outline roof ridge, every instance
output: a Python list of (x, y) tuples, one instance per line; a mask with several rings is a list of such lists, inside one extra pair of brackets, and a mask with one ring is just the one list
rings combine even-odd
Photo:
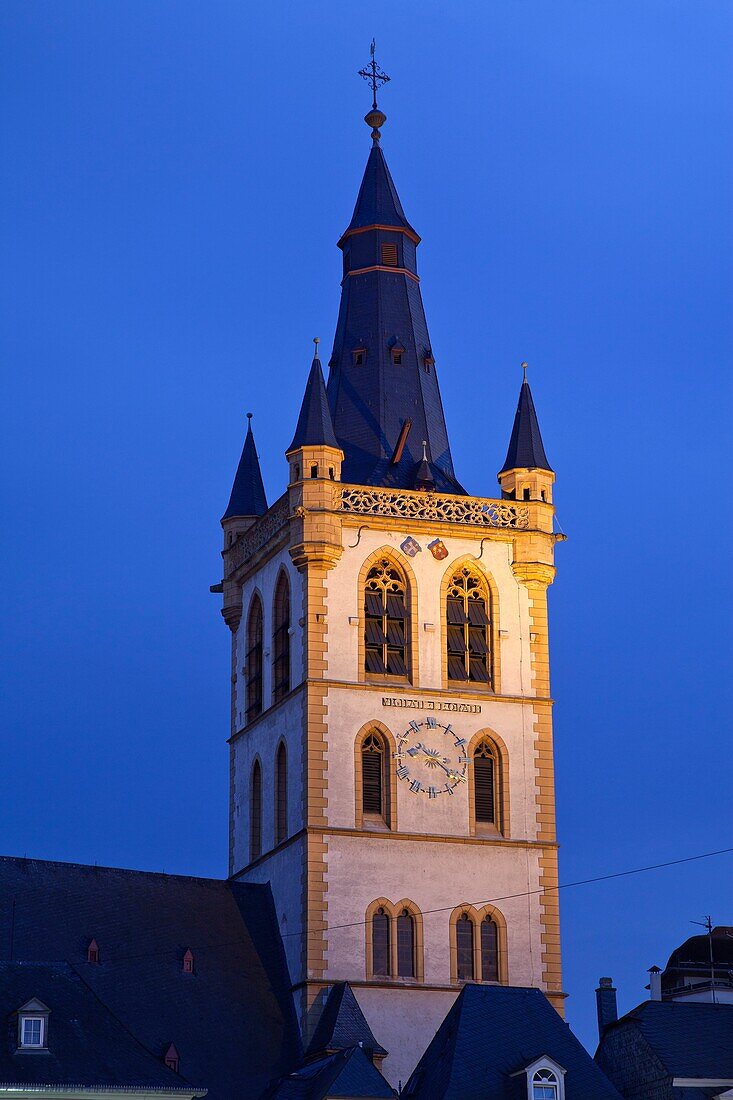
[[(63, 867), (73, 867), (93, 871), (114, 871), (129, 874), (163, 878), (167, 880), (174, 879), (180, 879), (190, 882), (195, 881), (208, 884), (215, 884), (228, 885), (232, 880), (228, 878), (218, 878), (202, 876), (192, 876), (162, 871), (153, 871), (96, 864), (88, 864), (71, 861), (51, 860), (33, 857), (0, 855), (0, 862), (23, 864), (44, 864), (48, 866)], [(264, 885), (262, 884), (246, 883), (241, 885)]]

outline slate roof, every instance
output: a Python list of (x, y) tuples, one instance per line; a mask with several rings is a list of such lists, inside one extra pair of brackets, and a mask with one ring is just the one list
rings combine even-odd
[[(64, 963), (30, 963), (1, 961), (0, 966), (0, 994), (2, 998), (0, 1013), (9, 1024), (0, 1034), (0, 1086), (45, 1087), (81, 1085), (106, 1089), (143, 1088), (202, 1095), (206, 1090), (193, 1087), (165, 1065), (160, 1055), (156, 1057), (139, 1042), (106, 1007), (72, 967)], [(17, 1047), (17, 1019), (7, 1017), (36, 997), (49, 1009), (46, 1051), (30, 1051)]]
[(378, 144), (374, 143), (370, 152), (354, 210), (347, 232), (355, 229), (373, 225), (393, 226), (407, 229), (414, 233), (405, 215), (394, 183), (381, 148)]
[(733, 1004), (712, 1004), (678, 1001), (648, 1001), (644, 1002), (606, 1029), (596, 1057), (602, 1062), (601, 1056), (606, 1038), (611, 1042), (614, 1033), (624, 1028), (634, 1027), (647, 1043), (670, 1076), (686, 1078), (733, 1079)]
[(619, 1095), (540, 990), (535, 989), (467, 984), (462, 990), (400, 1095), (425, 1100), (508, 1100), (526, 1093), (526, 1080), (514, 1075), (542, 1056), (549, 1057), (565, 1069), (565, 1100), (620, 1100)]
[(519, 468), (552, 470), (545, 452), (535, 408), (529, 384), (525, 379), (522, 384), (506, 458), (501, 472)]
[[(186, 1080), (207, 1088), (210, 1100), (257, 1098), (270, 1080), (285, 1073), (302, 1058), (302, 1048), (270, 886), (5, 857), (0, 859), (0, 958), (13, 958), (31, 962), (66, 961), (81, 974), (85, 983), (130, 1033), (157, 1058), (174, 1042), (180, 1056), (180, 1073)], [(100, 948), (100, 965), (86, 963), (87, 946), (93, 937)], [(194, 954), (195, 974), (183, 973), (182, 957), (189, 947)], [(3, 996), (2, 1013), (6, 1014), (19, 1006)]]
[(319, 358), (315, 357), (312, 363), (293, 439), (288, 449), (288, 453), (298, 447), (321, 445), (338, 448), (327, 400), (325, 383)]
[(307, 1051), (308, 1055), (314, 1055), (360, 1045), (370, 1054), (386, 1056), (387, 1052), (376, 1040), (348, 982), (339, 982), (334, 985), (330, 991)]
[(225, 519), (236, 516), (261, 516), (267, 511), (267, 501), (251, 425), (251, 416), (248, 417), (248, 427), (242, 452), (236, 473), (228, 505), (223, 517)]
[[(370, 153), (352, 221), (338, 244), (344, 254), (344, 279), (327, 387), (329, 405), (336, 439), (344, 454), (341, 480), (347, 483), (413, 489), (422, 453), (422, 440), (427, 441), (431, 472), (438, 492), (465, 493), (455, 476), (435, 366), (417, 274), (416, 249), (418, 239), (407, 221), (380, 147), (375, 144)], [(400, 460), (392, 463), (402, 428), (410, 420), (410, 426)], [(396, 250), (397, 266), (384, 263), (383, 245)], [(394, 361), (393, 350), (402, 348), (400, 363)], [(361, 363), (357, 361), (356, 350), (362, 349)]]
[(393, 1098), (397, 1095), (365, 1052), (357, 1045), (308, 1063), (277, 1082), (266, 1091), (263, 1100), (322, 1100), (333, 1097)]

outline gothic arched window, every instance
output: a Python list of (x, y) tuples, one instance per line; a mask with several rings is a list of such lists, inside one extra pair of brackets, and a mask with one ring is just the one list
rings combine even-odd
[(403, 909), (397, 917), (397, 976), (402, 977), (415, 977), (415, 921), (408, 909)]
[(543, 1068), (534, 1073), (532, 1079), (532, 1100), (558, 1100), (559, 1096), (558, 1080), (556, 1074), (550, 1069)]
[(455, 926), (456, 968), (457, 977), (459, 981), (472, 981), (475, 977), (474, 954), (474, 924), (469, 914), (464, 912), (457, 921)]
[(489, 917), (485, 917), (480, 925), (481, 977), (483, 981), (499, 982), (498, 928), (496, 922)]
[(257, 859), (262, 853), (262, 775), (259, 760), (255, 760), (252, 770), (250, 792), (250, 861)]
[(372, 918), (372, 971), (375, 976), (390, 976), (390, 957), (391, 953), (390, 946), (390, 917), (383, 906), (376, 910)]
[(407, 677), (409, 664), (409, 618), (407, 608), (407, 583), (400, 569), (389, 558), (382, 558), (368, 572), (365, 587), (365, 669), (368, 674), (379, 676), (385, 675)]
[(273, 703), (279, 702), (290, 690), (290, 588), (287, 576), (283, 571), (279, 578), (275, 592), (273, 613), (273, 684), (272, 689)]
[(381, 816), (386, 822), (387, 818), (386, 792), (387, 788), (385, 772), (387, 755), (384, 743), (379, 735), (375, 732), (371, 732), (364, 739), (361, 746), (362, 809), (364, 815)]
[(475, 819), (477, 823), (497, 824), (496, 819), (496, 807), (495, 786), (497, 774), (496, 760), (494, 751), (488, 742), (482, 741), (476, 748), (473, 755), (473, 772)]
[(247, 649), (245, 659), (246, 705), (246, 719), (249, 723), (262, 712), (263, 704), (262, 676), (263, 654), (263, 619), (262, 604), (259, 596), (255, 595), (252, 600), (248, 617), (246, 638)]
[(275, 841), (277, 845), (286, 839), (288, 834), (287, 813), (287, 753), (285, 744), (281, 742), (278, 748), (276, 757), (275, 780)]
[(448, 680), (476, 682), (492, 686), (491, 662), (490, 611), (490, 600), (487, 586), (481, 577), (467, 567), (462, 567), (453, 576), (448, 587), (446, 614)]

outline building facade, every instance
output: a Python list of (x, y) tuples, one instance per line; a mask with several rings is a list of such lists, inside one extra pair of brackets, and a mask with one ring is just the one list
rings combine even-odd
[(383, 1069), (391, 1081), (406, 1080), (466, 980), (540, 988), (562, 1013), (547, 597), (554, 575), (553, 481), (526, 376), (498, 489), (484, 498), (469, 495), (455, 477), (415, 255), (420, 238), (407, 220), (379, 143), (385, 115), (375, 109), (367, 115), (373, 142), (352, 220), (339, 242), (344, 266), (340, 308), (327, 385), (316, 348), (294, 437), (286, 452), (288, 479), (284, 494), (268, 508), (250, 424), (224, 521), (223, 616), (231, 631), (231, 709), (230, 874), (235, 881), (271, 884), (306, 1043), (333, 983), (348, 980), (368, 1021), (390, 1052)]

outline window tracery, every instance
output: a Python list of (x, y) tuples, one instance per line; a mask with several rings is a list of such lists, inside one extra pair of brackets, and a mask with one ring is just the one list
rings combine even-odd
[(379, 676), (385, 675), (407, 677), (409, 661), (409, 642), (408, 638), (409, 620), (407, 608), (407, 585), (402, 571), (387, 557), (381, 559), (370, 569), (366, 579), (364, 599), (365, 615), (365, 669), (368, 674)]
[(277, 584), (274, 601), (273, 630), (273, 703), (279, 702), (290, 690), (290, 584), (284, 571), (280, 576)]
[(262, 675), (263, 653), (263, 619), (262, 604), (259, 596), (255, 594), (251, 603), (247, 626), (247, 649), (245, 660), (246, 721), (250, 722), (262, 712), (263, 704)]
[(448, 679), (455, 681), (473, 682), (492, 686), (490, 601), (487, 587), (482, 579), (468, 567), (462, 567), (453, 576), (448, 587), (446, 606), (446, 615)]

